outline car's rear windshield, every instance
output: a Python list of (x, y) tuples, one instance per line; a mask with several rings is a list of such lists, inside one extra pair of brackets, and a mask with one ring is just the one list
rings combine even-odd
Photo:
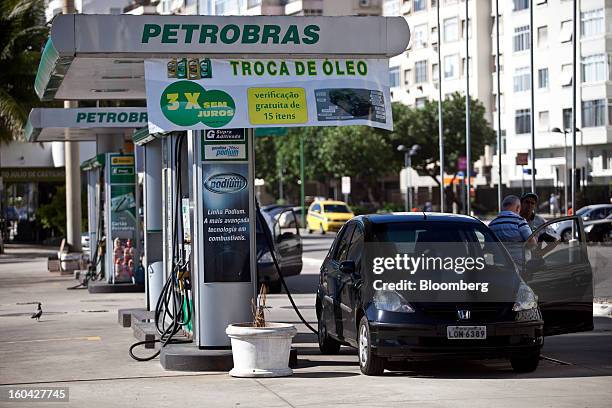
[(350, 213), (350, 212), (349, 208), (345, 205), (341, 204), (327, 204), (323, 206), (324, 208), (324, 212), (333, 213)]

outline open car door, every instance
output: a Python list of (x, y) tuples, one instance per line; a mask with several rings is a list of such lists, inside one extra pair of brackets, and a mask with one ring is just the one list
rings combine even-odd
[[(545, 335), (552, 335), (593, 330), (593, 275), (587, 252), (586, 237), (582, 221), (579, 215), (554, 219), (537, 228), (532, 235), (539, 242), (535, 248), (525, 245), (525, 263), (522, 274), (524, 280), (531, 287), (538, 297), (539, 306), (543, 316)], [(571, 219), (573, 230), (572, 239), (568, 242), (562, 242), (555, 228), (557, 224)]]

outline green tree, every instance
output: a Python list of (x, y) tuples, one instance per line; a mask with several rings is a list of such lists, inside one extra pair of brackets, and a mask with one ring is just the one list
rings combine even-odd
[[(396, 143), (407, 145), (418, 144), (422, 147), (417, 155), (413, 157), (412, 162), (413, 168), (422, 175), (429, 175), (440, 186), (439, 173), (438, 106), (437, 101), (426, 101), (424, 107), (398, 111), (396, 116), (394, 112)], [(453, 175), (453, 180), (457, 177), (459, 158), (466, 156), (465, 119), (465, 97), (456, 92), (443, 101), (444, 155), (445, 173)], [(480, 101), (470, 98), (471, 153), (472, 163), (483, 153), (485, 146), (495, 142), (495, 132), (486, 119), (484, 106)], [(453, 201), (458, 202), (452, 189), (447, 189), (447, 196)]]
[(343, 176), (349, 176), (357, 183), (364, 186), (369, 203), (378, 203), (379, 199), (375, 193), (380, 179), (387, 174), (399, 168), (392, 142), (391, 133), (363, 126), (341, 127), (327, 128), (323, 135), (320, 147), (320, 156), (323, 161), (323, 166), (331, 176), (337, 179)]
[[(282, 164), (286, 191), (295, 197), (299, 186), (299, 138), (304, 137), (305, 163), (305, 175), (307, 180), (327, 181), (332, 178), (348, 176), (366, 189), (368, 201), (378, 203), (377, 189), (379, 180), (385, 175), (398, 173), (403, 165), (403, 155), (397, 152), (397, 146), (419, 144), (422, 148), (412, 161), (413, 166), (421, 175), (429, 175), (439, 184), (438, 108), (436, 101), (427, 101), (423, 108), (414, 108), (398, 103), (392, 103), (394, 128), (392, 132), (363, 126), (291, 128), (288, 136), (260, 138), (256, 141), (256, 176), (266, 180), (266, 184), (271, 187), (273, 193), (277, 193), (278, 171)], [(445, 172), (457, 175), (459, 157), (465, 156), (465, 97), (455, 92), (443, 102), (445, 161)], [(484, 105), (473, 98), (470, 103), (471, 113), (471, 152), (474, 161), (484, 152), (484, 146), (494, 142), (495, 134), (486, 119)], [(449, 197), (455, 199), (451, 190)]]
[(22, 133), (30, 109), (34, 106), (39, 106), (40, 102), (34, 90), (34, 82), (41, 54), (41, 48), (48, 34), (48, 29), (45, 25), (44, 6), (44, 0), (0, 0), (0, 142), (6, 142), (19, 137)]
[(255, 171), (256, 177), (265, 179), (266, 185), (273, 194), (278, 194), (279, 169), (282, 169), (285, 197), (299, 197), (300, 163), (300, 138), (303, 138), (304, 144), (305, 170), (305, 179), (313, 181), (325, 181), (327, 172), (319, 154), (322, 134), (325, 128), (313, 127), (300, 127), (298, 128), (290, 128), (286, 136), (257, 137), (255, 143)]

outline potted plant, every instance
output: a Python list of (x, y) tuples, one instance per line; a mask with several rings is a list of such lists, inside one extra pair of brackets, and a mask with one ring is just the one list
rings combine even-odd
[(289, 376), (293, 374), (292, 369), (288, 367), (292, 338), (298, 333), (294, 325), (282, 323), (274, 323), (266, 322), (264, 314), (267, 290), (265, 285), (262, 285), (257, 301), (252, 303), (254, 321), (250, 323), (244, 323), (232, 324), (227, 327), (226, 334), (230, 337), (231, 342), (234, 366), (229, 375), (236, 377), (274, 377)]

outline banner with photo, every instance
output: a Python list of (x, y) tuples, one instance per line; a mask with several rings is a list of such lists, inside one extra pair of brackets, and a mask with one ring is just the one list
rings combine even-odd
[(388, 59), (304, 59), (297, 60), (275, 59), (250, 59), (220, 60), (205, 58), (187, 58), (155, 59), (145, 61), (146, 94), (150, 133), (192, 129), (253, 128), (275, 127), (364, 125), (391, 130), (393, 126), (389, 86)]

